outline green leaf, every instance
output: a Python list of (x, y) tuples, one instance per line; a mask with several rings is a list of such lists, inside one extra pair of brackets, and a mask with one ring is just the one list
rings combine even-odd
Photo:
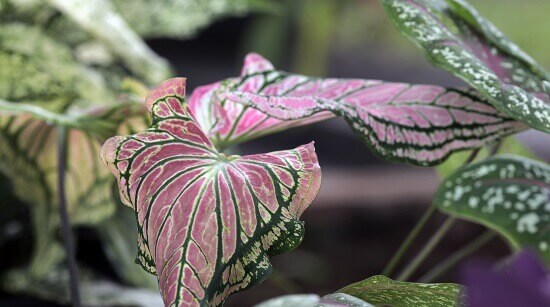
[(155, 278), (150, 274), (138, 268), (134, 262), (134, 258), (138, 251), (135, 242), (138, 233), (135, 219), (135, 215), (129, 208), (118, 205), (114, 215), (95, 226), (105, 252), (112, 266), (122, 280), (127, 284), (138, 287), (149, 288), (159, 289)]
[(11, 23), (0, 25), (0, 84), (0, 98), (12, 102), (33, 104), (54, 112), (60, 112), (78, 100), (93, 101), (97, 103), (103, 103), (114, 100), (115, 96), (108, 89), (103, 78), (95, 72), (78, 63), (68, 47), (55, 41), (39, 28), (18, 23)]
[(439, 188), (434, 200), (434, 205), (447, 214), (482, 224), (497, 231), (507, 239), (514, 249), (529, 248), (539, 253), (546, 262), (550, 263), (550, 193), (550, 168), (548, 164), (519, 157), (503, 155), (490, 158), (460, 169), (445, 180)]
[(337, 292), (345, 293), (361, 299), (376, 306), (408, 306), (416, 306), (443, 307), (460, 305), (462, 301), (462, 289), (460, 285), (448, 283), (444, 284), (428, 284), (396, 281), (381, 275), (377, 275), (356, 283), (346, 286)]
[[(116, 306), (159, 307), (163, 306), (161, 297), (155, 290), (144, 288), (132, 288), (115, 283), (95, 274), (87, 268), (79, 267), (79, 288), (81, 296), (81, 301), (84, 306)], [(9, 271), (4, 275), (0, 285), (5, 290), (13, 293), (29, 295), (42, 299), (68, 305), (70, 303), (69, 282), (69, 275), (68, 270), (64, 267), (57, 267), (48, 272), (44, 279), (39, 280), (31, 279), (24, 269), (18, 269)]]
[[(472, 151), (465, 151), (452, 154), (445, 162), (437, 166), (436, 170), (440, 178), (445, 178), (451, 175), (455, 171), (464, 165)], [(533, 152), (532, 152), (514, 137), (504, 138), (496, 153), (511, 154), (533, 159), (538, 159)], [(486, 147), (482, 147), (476, 157), (476, 160), (480, 160), (489, 156), (489, 149)]]
[(204, 0), (200, 1), (190, 0), (158, 0), (154, 1), (144, 0), (113, 0), (114, 5), (118, 11), (136, 32), (140, 35), (146, 38), (171, 37), (174, 38), (189, 38), (208, 25), (222, 18), (234, 15), (241, 16), (253, 10), (271, 10), (275, 4), (265, 0)]
[(132, 71), (143, 79), (153, 83), (159, 82), (171, 75), (168, 63), (162, 58), (152, 51), (146, 44), (131, 28), (122, 17), (115, 10), (110, 0), (97, 0), (93, 1), (79, 0), (49, 0), (50, 4), (61, 11), (69, 18), (85, 30), (94, 38), (100, 41)]
[[(55, 238), (59, 225), (57, 178), (57, 129), (51, 122), (57, 122), (57, 117), (50, 121), (46, 116), (53, 114), (37, 106), (0, 102), (0, 172), (10, 180), (15, 195), (31, 207), (33, 227), (36, 232), (33, 256), (31, 262), (31, 274), (37, 278), (44, 276), (54, 264), (61, 260), (63, 255), (62, 250)], [(66, 183), (68, 212), (72, 223), (76, 225), (83, 224), (94, 225), (113, 214), (117, 197), (112, 188), (114, 181), (107, 170), (102, 166), (98, 155), (102, 140), (115, 133), (119, 127), (125, 129), (128, 119), (143, 116), (143, 108), (136, 108), (132, 105), (122, 104), (113, 107), (103, 108), (93, 108), (82, 112), (75, 117), (58, 115), (69, 125), (73, 119), (78, 128), (68, 129)], [(41, 117), (29, 111), (29, 109), (45, 116)]]
[(550, 133), (550, 84), (547, 73), (531, 58), (465, 1), (461, 0), (381, 0), (384, 7), (392, 23), (406, 36), (422, 49), (432, 64), (450, 72), (465, 81), (489, 99), (498, 110), (536, 129)]

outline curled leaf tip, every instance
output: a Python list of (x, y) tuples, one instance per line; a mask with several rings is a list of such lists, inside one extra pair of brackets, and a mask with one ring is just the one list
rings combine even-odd
[(148, 110), (151, 110), (153, 105), (157, 100), (170, 96), (174, 96), (182, 99), (185, 97), (186, 87), (186, 78), (177, 77), (179, 78), (175, 78), (169, 79), (161, 83), (158, 87), (151, 91), (147, 95), (145, 104)]
[(245, 57), (244, 64), (240, 75), (244, 76), (250, 74), (273, 70), (275, 69), (272, 63), (262, 56), (256, 53), (250, 53)]
[[(115, 159), (116, 152), (118, 145), (121, 141), (123, 138), (119, 136), (114, 136), (105, 141), (101, 149), (100, 154), (101, 160), (102, 160), (104, 164), (108, 165), (110, 167), (114, 161)], [(113, 172), (116, 170), (112, 170)]]

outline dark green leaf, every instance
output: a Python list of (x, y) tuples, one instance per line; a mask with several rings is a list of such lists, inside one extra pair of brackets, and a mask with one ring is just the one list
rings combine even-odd
[(504, 236), (515, 249), (530, 248), (537, 251), (548, 264), (550, 260), (550, 169), (548, 164), (514, 156), (503, 155), (487, 159), (460, 169), (445, 180), (441, 185), (434, 199), (434, 204), (443, 211), (451, 215), (479, 223), (495, 230)]

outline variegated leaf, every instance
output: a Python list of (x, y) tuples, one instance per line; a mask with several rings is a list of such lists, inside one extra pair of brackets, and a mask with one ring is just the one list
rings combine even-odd
[(92, 37), (100, 41), (134, 73), (144, 80), (152, 83), (157, 82), (171, 75), (170, 68), (167, 62), (151, 50), (147, 45), (130, 27), (120, 14), (118, 14), (110, 0), (97, 0), (93, 1), (79, 0), (48, 0), (49, 3), (73, 21), (84, 30)]
[[(374, 152), (385, 159), (425, 166), (437, 164), (444, 160), (452, 152), (465, 149), (479, 147), (502, 137), (524, 129), (524, 125), (500, 113), (484, 100), (477, 96), (472, 92), (448, 89), (431, 85), (414, 85), (373, 80), (349, 79), (323, 79), (291, 74), (274, 70), (267, 60), (253, 54), (248, 56), (242, 78), (226, 80), (221, 87), (218, 97), (224, 97), (225, 103), (214, 104), (215, 108), (224, 108), (218, 112), (230, 118), (236, 117), (230, 111), (235, 105), (240, 111), (249, 107), (263, 112), (262, 117), (274, 123), (273, 127), (282, 127), (280, 123), (305, 124), (328, 117), (332, 114), (344, 117), (351, 127), (369, 146)], [(232, 125), (236, 131), (256, 122), (257, 112), (248, 111), (240, 113)]]
[(548, 74), (530, 57), (511, 41), (492, 24), (481, 16), (473, 7), (463, 0), (381, 0), (392, 23), (406, 36), (423, 49), (427, 58), (435, 65), (450, 72), (468, 83), (486, 97), (499, 110), (535, 129), (550, 133), (550, 85)]
[(184, 101), (185, 79), (170, 79), (149, 94), (146, 103), (152, 114), (153, 126), (144, 132), (129, 136), (111, 138), (103, 145), (102, 158), (118, 179), (121, 199), (135, 210), (140, 234), (138, 239), (139, 253), (136, 261), (149, 271), (156, 274), (165, 304), (172, 306), (220, 305), (232, 293), (249, 288), (265, 279), (272, 269), (267, 256), (293, 249), (302, 241), (304, 226), (298, 219), (316, 195), (320, 184), (320, 170), (312, 143), (292, 150), (246, 156), (227, 156), (217, 151), (195, 122)]
[(69, 126), (67, 141), (66, 193), (68, 210), (72, 224), (96, 224), (113, 214), (116, 196), (112, 194), (113, 178), (101, 164), (98, 155), (102, 141), (108, 136), (114, 135), (119, 127), (129, 118), (141, 115), (140, 107), (134, 109), (132, 105), (122, 105), (106, 108), (97, 107), (72, 116), (65, 116), (50, 112), (37, 106), (0, 101), (0, 172), (9, 179), (15, 195), (31, 206), (33, 226), (36, 232), (34, 251), (31, 264), (31, 276), (39, 278), (45, 275), (62, 255), (55, 242), (56, 232), (59, 226), (57, 178), (57, 153), (58, 131), (55, 124), (67, 124), (74, 119), (76, 127)]
[(0, 31), (0, 81), (0, 99), (18, 103), (25, 103), (37, 105), (53, 112), (62, 112), (78, 100), (93, 101), (99, 104), (108, 101), (115, 101), (115, 96), (107, 88), (105, 80), (94, 71), (87, 68), (76, 61), (72, 54), (71, 49), (51, 38), (39, 27), (26, 25), (19, 23), (1, 24)]
[(338, 293), (345, 293), (364, 300), (376, 306), (423, 306), (438, 307), (461, 306), (463, 299), (461, 285), (448, 283), (444, 284), (431, 284), (395, 281), (382, 275), (377, 275), (356, 283), (347, 286), (339, 290)]
[[(240, 78), (234, 78), (199, 87), (193, 91), (189, 99), (189, 108), (199, 124), (216, 146), (223, 148), (264, 135), (297, 126), (301, 126), (334, 117), (331, 112), (320, 112), (305, 119), (293, 120), (282, 120), (261, 112), (244, 104), (225, 99), (227, 88), (225, 84), (242, 81), (252, 74), (271, 71), (275, 71), (273, 65), (262, 57), (256, 54), (249, 54), (245, 59)], [(250, 83), (251, 87), (243, 87), (242, 90), (255, 91), (260, 85)]]
[(495, 230), (504, 236), (515, 249), (530, 248), (538, 252), (546, 262), (550, 264), (550, 168), (548, 164), (514, 156), (503, 155), (487, 159), (460, 169), (445, 180), (441, 185), (434, 199), (434, 203), (440, 209), (448, 214), (479, 223)]
[(265, 0), (203, 0), (199, 2), (192, 0), (158, 0), (154, 1), (144, 0), (112, 0), (114, 5), (118, 11), (135, 31), (143, 37), (148, 38), (168, 37), (179, 38), (187, 38), (195, 35), (198, 31), (217, 20), (226, 17), (234, 15), (241, 16), (253, 10), (264, 9), (270, 8), (273, 4)]

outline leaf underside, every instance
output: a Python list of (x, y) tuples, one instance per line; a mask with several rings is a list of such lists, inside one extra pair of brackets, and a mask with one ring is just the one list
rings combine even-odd
[(462, 290), (460, 285), (447, 283), (445, 284), (430, 284), (396, 281), (381, 275), (377, 275), (356, 283), (346, 286), (337, 292), (345, 293), (361, 299), (376, 306), (393, 306), (397, 307), (416, 306), (424, 306), (443, 307), (460, 305), (462, 298)]
[[(269, 129), (275, 127), (280, 129), (282, 125), (303, 125), (334, 116), (343, 116), (350, 126), (377, 155), (388, 160), (426, 166), (438, 164), (454, 151), (480, 147), (502, 137), (523, 130), (525, 126), (499, 112), (483, 99), (469, 91), (446, 89), (439, 86), (384, 82), (377, 80), (314, 78), (277, 71), (269, 62), (258, 55), (252, 54), (247, 57), (242, 77), (228, 80), (219, 85), (217, 99), (223, 103), (214, 103), (214, 108), (219, 105), (218, 114), (234, 119), (233, 131), (246, 131), (254, 124), (261, 130), (265, 122), (274, 123)], [(199, 120), (204, 122), (208, 116), (199, 110)]]
[(381, 0), (391, 22), (407, 37), (422, 49), (427, 57), (434, 65), (443, 69), (462, 79), (485, 96), (494, 107), (533, 128), (550, 133), (550, 84), (547, 73), (530, 57), (511, 41), (492, 24), (481, 16), (472, 6), (462, 0)]
[(292, 249), (302, 241), (303, 225), (298, 219), (317, 193), (320, 183), (320, 171), (312, 143), (292, 150), (246, 156), (226, 156), (217, 151), (195, 122), (184, 102), (185, 79), (170, 79), (150, 93), (146, 103), (152, 114), (153, 126), (144, 132), (129, 136), (112, 138), (105, 143), (102, 150), (102, 158), (118, 179), (121, 199), (136, 211), (139, 234), (138, 243), (139, 251), (137, 261), (148, 271), (157, 275), (165, 304), (179, 306), (220, 305), (232, 293), (249, 288), (265, 279), (272, 269), (268, 257)]
[(547, 263), (550, 263), (550, 191), (550, 168), (548, 164), (514, 156), (503, 155), (487, 159), (460, 169), (442, 183), (434, 199), (434, 203), (440, 209), (446, 213), (482, 224), (497, 231), (505, 237), (515, 249), (529, 248), (539, 253)]

